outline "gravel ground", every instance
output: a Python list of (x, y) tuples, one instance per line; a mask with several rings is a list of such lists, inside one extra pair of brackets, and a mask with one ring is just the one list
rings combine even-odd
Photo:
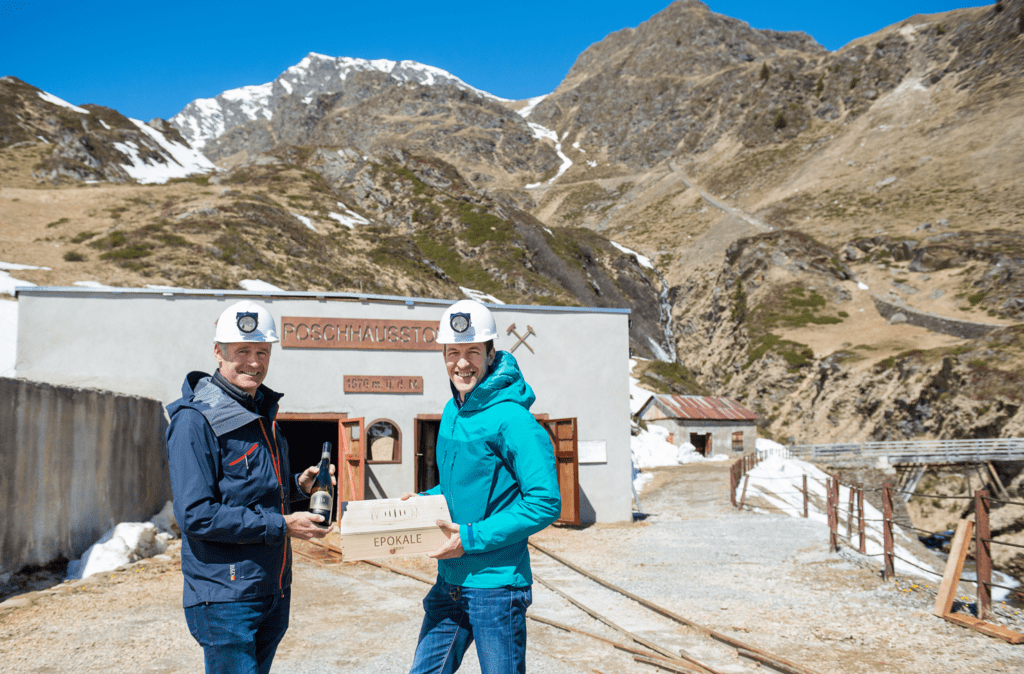
[[(641, 496), (646, 521), (578, 528), (551, 527), (533, 539), (597, 575), (688, 618), (823, 674), (869, 673), (1024, 672), (1024, 649), (950, 624), (931, 615), (935, 595), (914, 579), (884, 582), (875, 568), (850, 554), (828, 554), (826, 528), (798, 518), (739, 512), (728, 506), (728, 466), (703, 464), (661, 469)], [(180, 606), (181, 583), (180, 566), (173, 549), (170, 554), (87, 579), (14, 596), (0, 604), (0, 672), (202, 672), (202, 653), (188, 633)], [(428, 587), (415, 580), (362, 564), (321, 564), (296, 555), (291, 626), (273, 666), (276, 673), (333, 672), (404, 672), (410, 665), (422, 614), (420, 602)], [(530, 622), (529, 671), (547, 674), (657, 671), (598, 641)], [(534, 551), (537, 574), (604, 611), (613, 620), (660, 643), (679, 647), (686, 639), (651, 616), (643, 617), (633, 608), (601, 604), (607, 600)], [(609, 636), (614, 632), (576, 611), (537, 583), (531, 613)], [(428, 576), (435, 570), (428, 559), (408, 558), (394, 562)], [(461, 671), (479, 672), (472, 648)], [(307, 545), (296, 550), (314, 553)]]

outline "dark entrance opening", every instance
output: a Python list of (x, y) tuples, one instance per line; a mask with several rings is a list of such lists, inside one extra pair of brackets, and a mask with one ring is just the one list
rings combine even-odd
[(706, 434), (690, 433), (690, 442), (695, 448), (696, 452), (705, 457), (710, 456), (712, 448), (712, 436), (710, 433)]
[(439, 483), (439, 476), (436, 458), (436, 449), (441, 417), (437, 415), (419, 415), (415, 421), (415, 489), (417, 493), (428, 490)]
[[(338, 423), (337, 419), (319, 420), (297, 419), (293, 418), (285, 419), (279, 418), (277, 423), (289, 446), (288, 456), (291, 472), (298, 473), (319, 462), (324, 442), (330, 442), (332, 446), (332, 464), (338, 466)], [(309, 498), (291, 502), (292, 512), (307, 510), (309, 506)]]

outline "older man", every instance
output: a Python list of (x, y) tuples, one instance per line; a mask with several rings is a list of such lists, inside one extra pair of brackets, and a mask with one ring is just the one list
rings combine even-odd
[(324, 537), (331, 529), (316, 525), (324, 518), (307, 512), (290, 513), (289, 502), (309, 494), (318, 469), (314, 466), (297, 475), (290, 473), (287, 444), (274, 421), (282, 395), (263, 385), (269, 366), (272, 343), (279, 341), (274, 320), (263, 306), (244, 300), (225, 309), (217, 322), (214, 351), (218, 367), (212, 376), (197, 371), (186, 375), (181, 398), (167, 407), (170, 417), (167, 442), (175, 516), (182, 531), (183, 604), (189, 630), (204, 650), (206, 673), (268, 673), (276, 650), (288, 627), (291, 577), (290, 537), (305, 539)]
[(425, 613), (411, 672), (451, 673), (459, 668), (465, 651), (475, 639), (482, 674), (525, 673), (526, 632), (525, 613), (532, 600), (532, 577), (526, 539), (555, 520), (561, 509), (553, 448), (546, 432), (528, 411), (535, 398), (511, 353), (495, 351), (496, 326), (491, 312), (479, 302), (465, 300), (456, 303), (443, 314), (437, 341), (444, 345), (444, 358), (453, 396), (443, 411), (436, 451), (440, 483), (427, 493), (445, 495), (453, 523), (437, 522), (451, 535), (447, 544), (430, 555), (438, 559), (438, 580), (423, 601)]

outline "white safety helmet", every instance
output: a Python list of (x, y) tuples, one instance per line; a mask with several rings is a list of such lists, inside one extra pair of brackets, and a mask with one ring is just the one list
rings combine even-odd
[(495, 320), (491, 312), (480, 303), (474, 300), (465, 299), (457, 302), (448, 308), (443, 314), (441, 319), (436, 342), (440, 344), (473, 343), (482, 343), (498, 338)]
[(272, 343), (279, 342), (275, 320), (263, 306), (251, 301), (244, 300), (227, 307), (221, 314), (216, 325), (215, 342), (222, 343), (257, 342)]

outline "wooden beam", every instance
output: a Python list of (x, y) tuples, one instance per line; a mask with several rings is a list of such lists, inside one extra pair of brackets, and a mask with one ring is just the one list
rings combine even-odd
[(948, 621), (958, 625), (972, 629), (988, 636), (999, 638), (1011, 644), (1024, 644), (1024, 635), (1016, 632), (1004, 626), (992, 624), (974, 617), (961, 614), (947, 614), (944, 618)]
[(997, 488), (1001, 496), (1005, 500), (1009, 500), (1009, 495), (1006, 489), (998, 475), (991, 461), (985, 463), (986, 464)]
[(939, 617), (947, 617), (951, 610), (966, 556), (974, 524), (971, 520), (961, 519), (958, 525), (952, 542), (949, 556), (943, 578), (938, 591), (934, 608), (932, 613)]

